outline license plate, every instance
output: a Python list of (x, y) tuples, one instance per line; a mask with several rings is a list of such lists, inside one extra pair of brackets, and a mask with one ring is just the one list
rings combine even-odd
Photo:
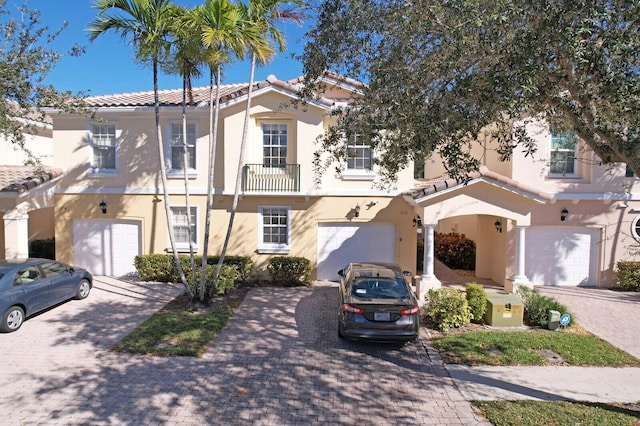
[(386, 312), (375, 312), (374, 315), (374, 320), (377, 321), (390, 321), (390, 313)]

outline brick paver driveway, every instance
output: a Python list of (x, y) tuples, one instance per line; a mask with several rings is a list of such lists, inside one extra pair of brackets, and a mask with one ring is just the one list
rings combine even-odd
[(26, 322), (18, 333), (0, 334), (0, 410), (4, 424), (301, 424), (315, 423), (346, 424), (480, 424), (430, 348), (426, 339), (402, 346), (355, 343), (339, 340), (336, 331), (337, 288), (332, 285), (290, 289), (264, 288), (252, 290), (239, 310), (203, 358), (163, 358), (125, 355), (108, 352), (108, 348), (178, 292), (180, 287), (137, 284), (99, 277), (87, 301), (72, 301)]

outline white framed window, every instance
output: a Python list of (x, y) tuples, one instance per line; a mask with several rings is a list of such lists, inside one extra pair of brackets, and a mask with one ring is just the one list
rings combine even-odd
[(91, 162), (91, 171), (94, 173), (113, 173), (117, 171), (117, 131), (115, 123), (91, 123), (90, 130)]
[(272, 253), (282, 254), (290, 252), (290, 214), (291, 208), (287, 206), (261, 206), (258, 208), (259, 216), (259, 236), (258, 253)]
[[(175, 247), (178, 251), (189, 251), (189, 230), (187, 218), (187, 208), (184, 206), (170, 206), (171, 216), (171, 225), (173, 230)], [(194, 249), (198, 249), (197, 242), (198, 218), (198, 211), (197, 206), (190, 206), (191, 237)], [(167, 251), (171, 251), (170, 246)]]
[(640, 215), (639, 215), (634, 218), (634, 219), (631, 224), (631, 233), (633, 237), (636, 241), (640, 242)]
[(576, 156), (576, 152), (578, 139), (575, 134), (567, 132), (559, 132), (552, 130), (549, 174), (550, 177), (577, 177)]
[(372, 179), (375, 177), (374, 164), (374, 152), (369, 141), (360, 134), (352, 134), (347, 137), (346, 146), (346, 162), (343, 166), (342, 178), (346, 179)]
[(288, 125), (285, 123), (262, 123), (261, 127), (262, 133), (263, 166), (269, 168), (284, 168), (287, 163), (288, 131)]
[[(169, 128), (168, 132), (169, 140), (169, 151), (167, 160), (170, 174), (178, 174), (182, 175), (184, 172), (183, 134), (183, 123), (169, 123)], [(190, 173), (194, 173), (196, 169), (197, 152), (196, 148), (197, 132), (197, 127), (196, 123), (187, 123), (186, 128), (187, 156), (187, 168)]]

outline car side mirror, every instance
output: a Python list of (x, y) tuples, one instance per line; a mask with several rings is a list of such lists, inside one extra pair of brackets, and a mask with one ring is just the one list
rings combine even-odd
[(342, 269), (338, 271), (338, 275), (342, 277), (344, 277), (344, 270)]

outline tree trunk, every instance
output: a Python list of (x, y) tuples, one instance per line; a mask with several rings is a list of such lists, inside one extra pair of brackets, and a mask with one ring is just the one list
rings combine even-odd
[(229, 242), (237, 209), (238, 202), (241, 185), (242, 171), (244, 163), (244, 155), (248, 133), (248, 129), (250, 116), (251, 100), (253, 85), (255, 66), (255, 54), (252, 53), (251, 58), (251, 62), (250, 79), (247, 97), (245, 116), (244, 125), (240, 149), (237, 172), (236, 182), (233, 202), (230, 215), (227, 231), (219, 261), (214, 275), (213, 282), (214, 287), (219, 276)]

